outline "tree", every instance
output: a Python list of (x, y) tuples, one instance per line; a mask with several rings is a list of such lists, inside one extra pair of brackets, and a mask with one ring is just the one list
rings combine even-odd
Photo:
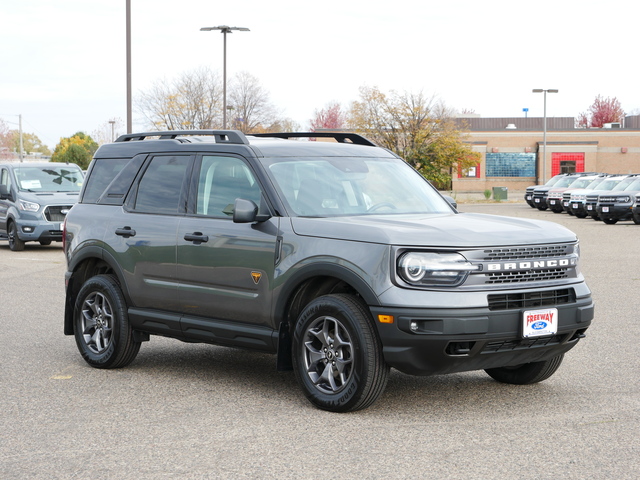
[(476, 165), (480, 160), (479, 154), (473, 151), (469, 144), (465, 143), (466, 137), (464, 133), (456, 124), (451, 113), (444, 105), (433, 98), (427, 98), (421, 93), (409, 93), (399, 94), (392, 91), (388, 96), (376, 88), (362, 87), (360, 91), (360, 100), (353, 102), (349, 114), (349, 125), (358, 132), (366, 136), (376, 143), (397, 153), (439, 188), (448, 188), (451, 180), (451, 171), (454, 167), (465, 169)]
[[(36, 153), (40, 153), (47, 156), (51, 155), (51, 151), (48, 146), (43, 143), (35, 134), (27, 133), (23, 132), (22, 137), (23, 152), (26, 154)], [(12, 137), (12, 147), (14, 151), (19, 152), (20, 148), (20, 134), (19, 130), (12, 130), (10, 133)]]
[(0, 119), (0, 159), (8, 158), (12, 156), (12, 146), (11, 135), (9, 130), (5, 122)]
[(201, 68), (196, 70), (182, 74), (179, 78), (171, 82), (164, 80), (156, 82), (149, 91), (141, 93), (136, 102), (136, 110), (144, 116), (150, 128), (160, 130), (174, 130), (207, 129), (222, 127), (222, 89), (220, 80), (217, 73), (207, 68)]
[(94, 154), (99, 145), (89, 136), (81, 132), (79, 132), (71, 137), (65, 138), (61, 138), (60, 142), (55, 149), (51, 159), (53, 162), (68, 163), (74, 163), (80, 166), (81, 169), (86, 170), (88, 167)]
[(624, 118), (625, 113), (621, 106), (620, 102), (615, 98), (604, 98), (598, 95), (595, 99), (593, 104), (589, 107), (588, 111), (578, 115), (577, 126), (580, 128), (602, 128), (605, 123), (622, 122)]
[(229, 98), (228, 105), (228, 117), (231, 117), (230, 125), (234, 128), (242, 131), (245, 133), (256, 133), (268, 130), (271, 125), (278, 122), (278, 116), (275, 109), (270, 100), (269, 93), (260, 84), (256, 77), (247, 72), (241, 72), (234, 76), (230, 84)]
[(334, 102), (326, 105), (325, 108), (319, 111), (315, 109), (314, 117), (310, 122), (310, 130), (313, 132), (319, 129), (343, 129), (345, 124), (345, 115), (341, 110), (340, 103)]

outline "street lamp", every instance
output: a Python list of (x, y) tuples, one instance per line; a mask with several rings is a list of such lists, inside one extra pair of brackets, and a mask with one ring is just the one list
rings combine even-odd
[(224, 25), (220, 26), (212, 27), (202, 27), (199, 31), (206, 31), (219, 30), (224, 35), (223, 50), (223, 128), (226, 130), (227, 126), (226, 89), (226, 37), (227, 33), (231, 33), (235, 30), (240, 31), (251, 31), (247, 28), (243, 27), (231, 27)]
[(546, 97), (547, 93), (558, 93), (558, 89), (533, 89), (532, 92), (535, 93), (544, 93), (544, 101), (543, 132), (543, 151), (542, 174), (542, 184), (546, 183), (546, 135), (547, 127), (546, 104)]

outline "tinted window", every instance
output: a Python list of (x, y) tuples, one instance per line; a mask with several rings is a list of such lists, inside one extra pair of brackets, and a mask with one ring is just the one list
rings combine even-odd
[(88, 176), (81, 203), (96, 203), (99, 198), (109, 184), (129, 161), (129, 159), (95, 159), (92, 164), (90, 173)]
[(179, 205), (184, 204), (184, 194), (188, 169), (192, 157), (184, 156), (161, 156), (153, 158), (139, 183), (134, 209), (135, 211), (148, 213), (175, 214), (180, 211)]

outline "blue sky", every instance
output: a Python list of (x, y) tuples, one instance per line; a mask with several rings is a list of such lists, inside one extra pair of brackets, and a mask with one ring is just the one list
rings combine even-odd
[[(345, 105), (358, 98), (359, 86), (376, 86), (383, 90), (420, 92), (441, 99), (448, 107), (473, 110), (484, 117), (523, 116), (522, 108), (529, 108), (528, 116), (542, 116), (543, 95), (531, 93), (532, 88), (558, 88), (560, 93), (547, 96), (547, 116), (576, 116), (590, 106), (597, 95), (618, 98), (626, 112), (640, 113), (639, 68), (633, 40), (637, 31), (637, 9), (632, 2), (552, 1), (397, 0), (392, 2), (326, 0), (322, 2), (289, 1), (132, 0), (132, 80), (134, 97), (160, 79), (171, 79), (205, 65), (222, 72), (222, 35), (217, 32), (200, 32), (201, 27), (224, 25), (247, 27), (251, 32), (237, 32), (227, 37), (228, 77), (241, 70), (256, 76), (282, 114), (306, 128), (315, 111), (335, 100)], [(34, 133), (50, 147), (79, 130), (91, 134), (112, 118), (126, 119), (125, 0), (1, 0), (0, 11), (0, 119), (17, 129), (18, 114), (22, 114), (24, 132)], [(134, 112), (134, 130), (143, 129)]]

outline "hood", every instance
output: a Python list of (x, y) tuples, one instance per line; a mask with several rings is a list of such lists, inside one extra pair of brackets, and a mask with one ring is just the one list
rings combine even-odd
[(78, 200), (79, 192), (33, 192), (19, 191), (19, 198), (26, 201), (37, 203), (41, 205), (74, 205)]
[(455, 248), (478, 248), (513, 245), (561, 243), (576, 241), (576, 235), (566, 228), (553, 222), (505, 217), (485, 214), (455, 213), (448, 214), (377, 215), (324, 218), (291, 217), (293, 230), (298, 235), (401, 246), (423, 246)]

